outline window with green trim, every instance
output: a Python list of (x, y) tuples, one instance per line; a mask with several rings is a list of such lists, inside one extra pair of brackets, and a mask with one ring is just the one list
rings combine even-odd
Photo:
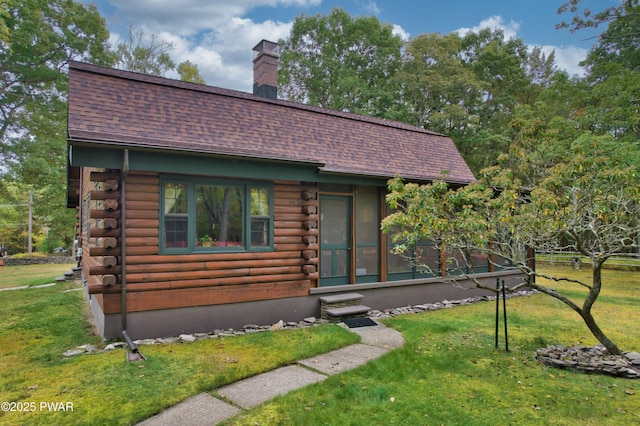
[(177, 252), (182, 253), (239, 250), (268, 250), (272, 248), (273, 222), (272, 210), (273, 192), (271, 185), (245, 182), (204, 179), (190, 180), (166, 177), (162, 179), (161, 194), (163, 216), (160, 221), (161, 233), (161, 250), (165, 252)]

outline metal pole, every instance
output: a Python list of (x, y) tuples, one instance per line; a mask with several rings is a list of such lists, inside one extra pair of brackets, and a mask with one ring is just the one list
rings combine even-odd
[(32, 254), (32, 226), (33, 218), (32, 220), (33, 212), (33, 188), (30, 189), (29, 206), (29, 210), (28, 231), (28, 255), (31, 256)]
[(499, 323), (499, 301), (500, 297), (499, 286), (499, 278), (496, 278), (496, 305), (495, 326), (495, 346), (496, 350), (498, 347), (498, 343)]
[(504, 280), (502, 280), (502, 285), (503, 307), (504, 324), (505, 340), (505, 346), (507, 353), (509, 350), (508, 340), (507, 321), (506, 298), (506, 288)]

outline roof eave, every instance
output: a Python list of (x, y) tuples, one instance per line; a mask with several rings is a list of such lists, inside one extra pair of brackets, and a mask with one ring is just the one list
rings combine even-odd
[(475, 179), (467, 180), (469, 179), (460, 179), (452, 178), (442, 175), (435, 176), (413, 175), (407, 175), (395, 174), (380, 172), (368, 172), (348, 170), (332, 169), (321, 167), (320, 166), (319, 171), (320, 174), (325, 174), (360, 177), (375, 177), (383, 179), (391, 179), (398, 177), (415, 182), (421, 182), (426, 183), (438, 180), (443, 180), (450, 184), (459, 185), (466, 185), (475, 181)]
[(140, 151), (152, 151), (157, 152), (182, 153), (192, 155), (209, 155), (213, 157), (220, 157), (236, 159), (290, 164), (307, 166), (319, 168), (323, 167), (326, 163), (312, 159), (300, 159), (286, 158), (263, 155), (255, 155), (246, 153), (210, 150), (207, 151), (166, 146), (152, 146), (145, 144), (117, 141), (119, 140), (93, 139), (84, 137), (80, 138), (78, 137), (68, 136), (67, 140), (69, 144), (80, 146), (99, 146), (122, 149), (132, 149)]

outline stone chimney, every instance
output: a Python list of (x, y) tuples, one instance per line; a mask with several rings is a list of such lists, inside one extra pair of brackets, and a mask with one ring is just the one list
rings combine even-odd
[(269, 41), (263, 39), (252, 49), (255, 53), (253, 61), (254, 65), (254, 78), (253, 93), (260, 96), (271, 99), (277, 99), (277, 72), (279, 55), (276, 52), (279, 44)]

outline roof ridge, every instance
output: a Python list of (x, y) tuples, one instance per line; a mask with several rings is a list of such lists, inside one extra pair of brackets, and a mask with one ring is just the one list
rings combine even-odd
[(445, 135), (406, 123), (378, 117), (337, 110), (281, 99), (270, 99), (249, 93), (236, 90), (178, 80), (108, 67), (72, 60), (69, 64), (69, 69), (75, 69), (98, 74), (165, 86), (237, 98), (251, 101), (267, 103), (328, 115), (389, 127), (422, 133), (434, 136), (448, 138)]

